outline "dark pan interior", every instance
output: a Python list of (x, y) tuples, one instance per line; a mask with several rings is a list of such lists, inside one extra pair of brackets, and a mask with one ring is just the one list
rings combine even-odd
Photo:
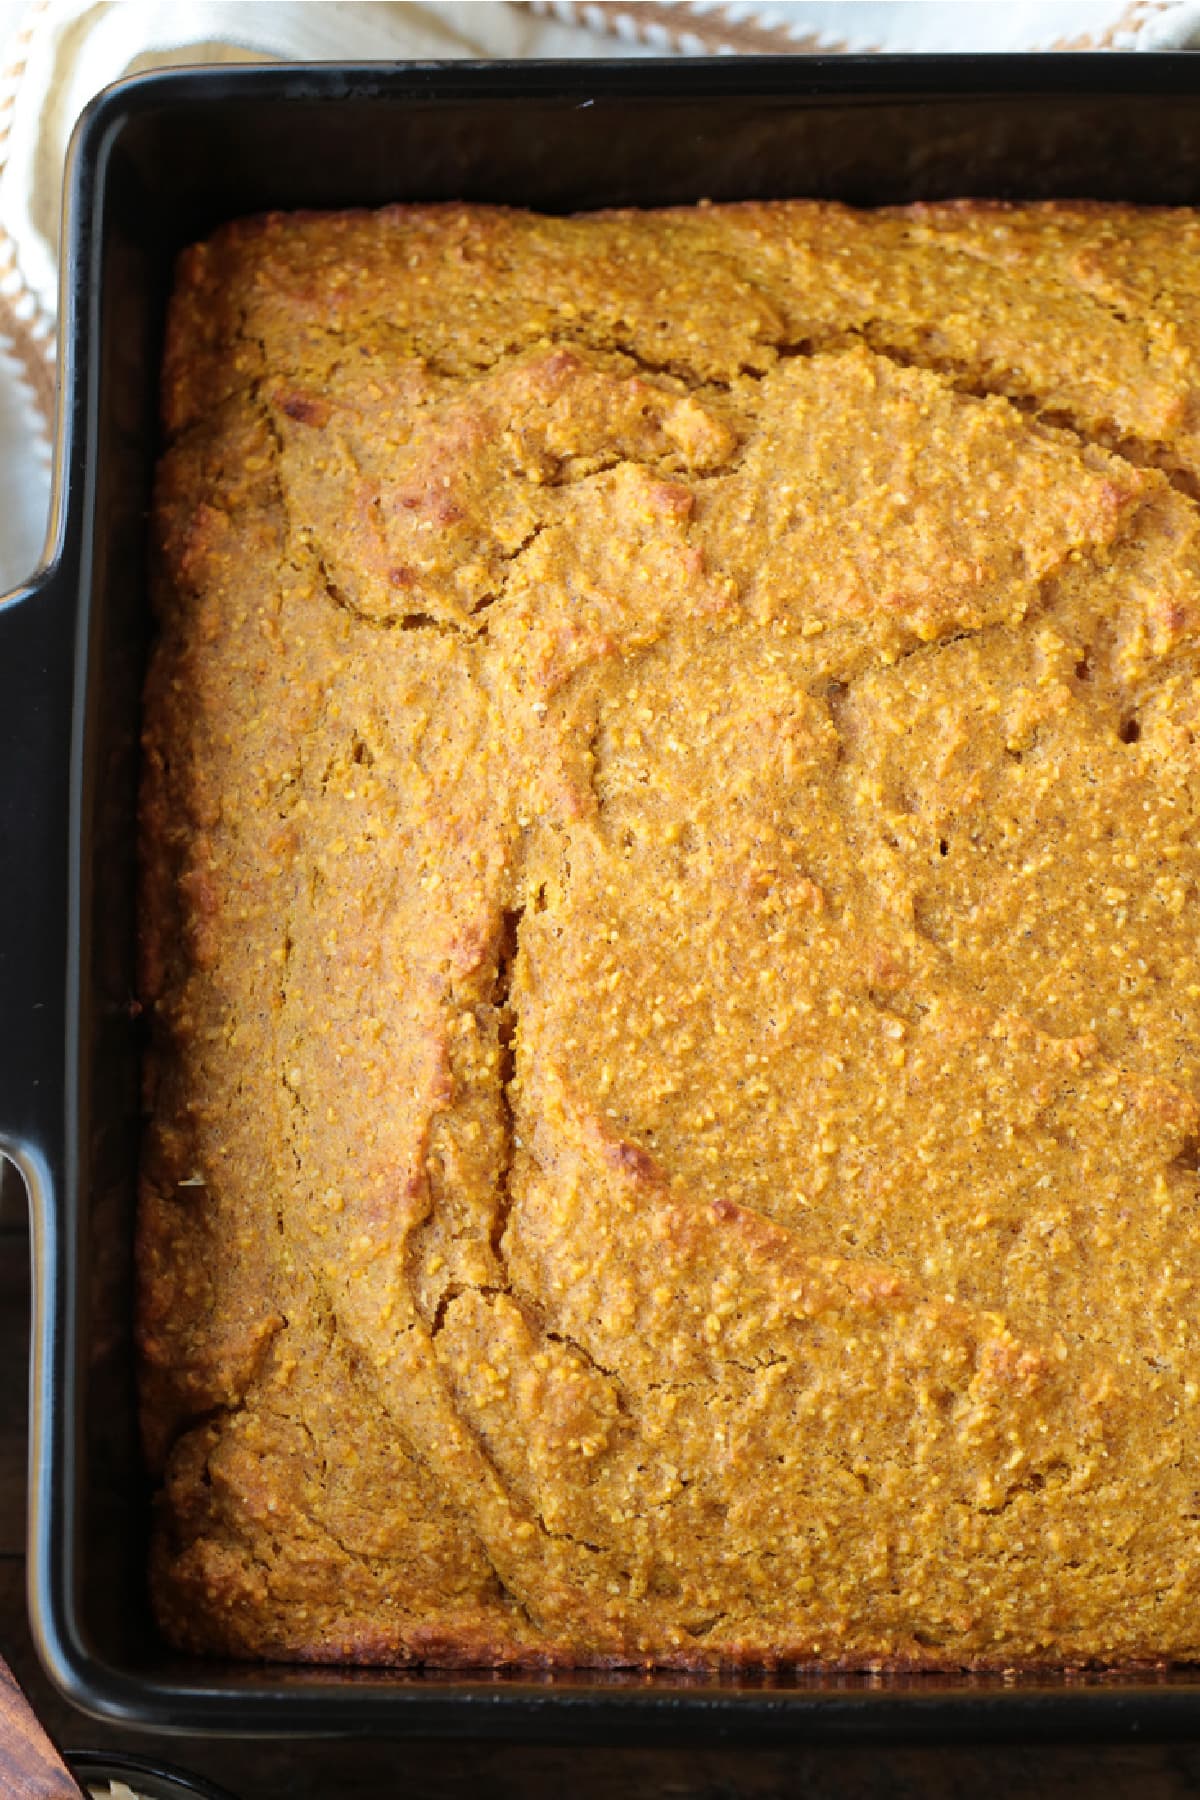
[(271, 207), (327, 207), (442, 198), (498, 201), (553, 210), (760, 196), (827, 196), (868, 204), (953, 195), (1122, 198), (1145, 202), (1200, 202), (1200, 68), (1182, 58), (1036, 59), (771, 61), (385, 70), (227, 70), (145, 79), (102, 99), (77, 144), (72, 179), (75, 419), (68, 455), (63, 574), (79, 583), (80, 650), (72, 736), (77, 814), (78, 1014), (68, 1020), (61, 1145), (46, 1149), (55, 1177), (44, 1264), (55, 1262), (65, 1286), (52, 1302), (38, 1405), (47, 1467), (39, 1510), (35, 1618), (52, 1671), (77, 1701), (95, 1710), (173, 1729), (416, 1731), (634, 1741), (670, 1737), (1086, 1735), (1200, 1730), (1200, 1679), (1186, 1676), (1057, 1679), (745, 1676), (484, 1677), (229, 1667), (179, 1659), (161, 1645), (148, 1614), (143, 1569), (149, 1501), (134, 1429), (130, 1280), (138, 1111), (139, 1026), (133, 1011), (133, 881), (137, 719), (146, 642), (144, 536), (155, 449), (155, 390), (165, 298), (176, 251), (227, 218)]

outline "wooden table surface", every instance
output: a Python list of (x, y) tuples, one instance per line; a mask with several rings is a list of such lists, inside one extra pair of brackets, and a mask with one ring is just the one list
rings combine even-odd
[[(25, 1434), (30, 1272), (23, 1195), (10, 1185), (0, 1200), (0, 1591), (0, 1652), (8, 1660), (53, 1740), (63, 1749), (108, 1748), (165, 1760), (222, 1783), (242, 1800), (372, 1800), (402, 1794), (410, 1800), (658, 1800), (954, 1800), (1170, 1800), (1200, 1794), (1200, 1744), (1051, 1750), (1015, 1743), (979, 1750), (626, 1751), (600, 1747), (571, 1750), (406, 1741), (265, 1743), (166, 1739), (93, 1722), (56, 1696), (38, 1667), (28, 1631), (24, 1593)], [(0, 1800), (26, 1800), (7, 1793), (0, 1787)]]

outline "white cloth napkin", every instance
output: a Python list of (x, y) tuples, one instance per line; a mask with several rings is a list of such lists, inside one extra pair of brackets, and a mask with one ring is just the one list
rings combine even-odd
[(327, 3), (315, 0), (0, 0), (0, 594), (33, 571), (45, 531), (50, 471), (49, 428), (61, 174), (71, 126), (89, 97), (124, 74), (184, 63), (277, 60), (631, 56), (814, 51), (998, 51), (1074, 48), (1174, 48), (1200, 41), (1200, 5), (1171, 0), (865, 0), (763, 0), (676, 0), (669, 5), (640, 0), (530, 0), (441, 0), (437, 3)]

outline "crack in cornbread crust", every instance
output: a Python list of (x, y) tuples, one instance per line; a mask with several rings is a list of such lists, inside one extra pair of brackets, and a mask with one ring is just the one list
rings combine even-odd
[[(177, 1642), (238, 1654), (380, 1661), (790, 1661), (877, 1667), (1134, 1660), (1198, 1655), (1196, 1366), (1186, 1327), (1197, 1273), (1197, 957), (1187, 923), (1194, 890), (1196, 517), (1191, 482), (1190, 290), (1163, 247), (1193, 216), (1061, 208), (948, 208), (866, 216), (804, 204), (554, 221), (474, 208), (243, 223), (185, 257), (168, 336), (159, 526), (161, 636), (147, 685), (142, 986), (154, 1012), (139, 1250), (146, 1442), (164, 1481), (153, 1572), (158, 1613)], [(1121, 317), (1125, 294), (1154, 298), (1149, 329)]]

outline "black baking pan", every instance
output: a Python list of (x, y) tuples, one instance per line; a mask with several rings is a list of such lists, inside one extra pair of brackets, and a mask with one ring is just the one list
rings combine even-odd
[(131, 1238), (138, 1128), (138, 1030), (133, 983), (133, 863), (139, 697), (146, 642), (144, 528), (156, 446), (156, 383), (165, 301), (176, 251), (228, 218), (260, 210), (459, 198), (558, 210), (760, 196), (828, 196), (866, 204), (966, 194), (1200, 203), (1200, 57), (1105, 57), (725, 60), (617, 64), (226, 68), (139, 78), (109, 91), (91, 106), (73, 138), (67, 182), (55, 508), (45, 569), (0, 609), (0, 1141), (22, 1170), (32, 1201), (35, 1268), (30, 1603), (39, 1652), (58, 1687), (86, 1711), (145, 1727), (193, 1732), (453, 1735), (566, 1742), (1040, 1739), (1200, 1734), (1200, 1670), (1103, 1676), (859, 1676), (774, 1673), (506, 1675), (232, 1665), (178, 1656), (156, 1635), (144, 1592), (149, 1494), (137, 1447), (131, 1343)]

